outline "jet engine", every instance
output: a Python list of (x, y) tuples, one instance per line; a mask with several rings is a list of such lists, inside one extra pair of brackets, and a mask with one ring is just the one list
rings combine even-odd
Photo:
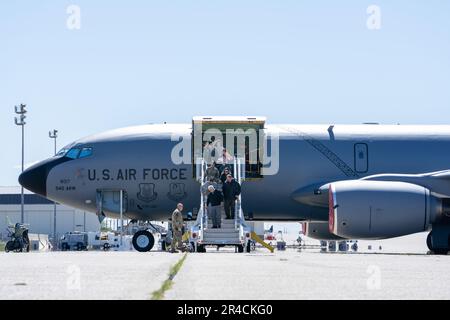
[(302, 225), (303, 234), (308, 237), (318, 240), (325, 240), (330, 241), (338, 240), (342, 240), (344, 239), (340, 237), (330, 232), (329, 233), (328, 223), (326, 222), (303, 222)]
[(388, 181), (349, 180), (331, 183), (329, 187), (329, 232), (343, 238), (356, 239), (380, 239), (401, 236), (428, 230), (432, 223), (439, 221), (448, 207), (448, 199), (442, 199), (435, 196), (426, 188), (412, 183)]

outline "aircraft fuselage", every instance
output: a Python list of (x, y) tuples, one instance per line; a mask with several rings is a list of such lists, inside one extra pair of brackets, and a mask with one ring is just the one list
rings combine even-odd
[[(279, 168), (277, 174), (264, 176), (263, 178), (245, 181), (242, 186), (242, 203), (244, 212), (255, 220), (302, 221), (328, 221), (328, 210), (326, 206), (314, 205), (315, 189), (331, 181), (354, 179), (381, 173), (421, 173), (448, 169), (450, 162), (450, 126), (338, 125), (332, 127), (325, 125), (269, 125), (266, 130), (279, 134)], [(195, 211), (200, 205), (200, 185), (195, 179), (194, 166), (190, 163), (174, 164), (171, 157), (173, 149), (180, 142), (172, 137), (175, 132), (190, 143), (192, 130), (190, 125), (147, 125), (116, 130), (75, 141), (72, 146), (92, 148), (92, 155), (84, 158), (71, 159), (63, 155), (49, 159), (28, 169), (20, 178), (21, 184), (32, 191), (39, 193), (52, 200), (87, 211), (96, 212), (98, 201), (97, 196), (98, 190), (124, 190), (126, 194), (126, 217), (141, 220), (167, 220), (178, 202), (184, 202), (185, 211)], [(305, 194), (305, 202), (297, 195)], [(113, 211), (106, 215), (115, 216)]]

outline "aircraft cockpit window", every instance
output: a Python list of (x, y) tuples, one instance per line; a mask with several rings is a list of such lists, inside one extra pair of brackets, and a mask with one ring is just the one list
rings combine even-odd
[(64, 148), (60, 150), (55, 156), (63, 156), (67, 153), (68, 149)]
[(82, 149), (78, 157), (79, 158), (84, 158), (88, 157), (92, 155), (92, 148), (88, 147), (89, 148), (82, 148)]
[(66, 157), (73, 159), (77, 159), (79, 155), (80, 151), (80, 149), (78, 148), (73, 148), (71, 149), (67, 152)]

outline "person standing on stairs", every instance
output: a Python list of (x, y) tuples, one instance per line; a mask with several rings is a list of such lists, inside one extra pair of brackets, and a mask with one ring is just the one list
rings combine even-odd
[(227, 220), (228, 219), (234, 219), (235, 215), (235, 204), (241, 192), (241, 187), (239, 183), (233, 178), (231, 174), (228, 174), (227, 178), (222, 188), (224, 197), (224, 207)]
[(223, 171), (226, 166), (232, 167), (233, 165), (234, 157), (228, 152), (226, 148), (223, 148), (222, 151), (222, 155), (217, 158), (216, 162), (219, 167), (219, 171)]
[(214, 162), (213, 162), (209, 164), (205, 172), (206, 180), (207, 181), (212, 181), (218, 183), (220, 180), (220, 175), (219, 171), (216, 167)]
[(228, 167), (229, 166), (226, 166), (223, 171), (220, 177), (220, 179), (223, 185), (226, 181), (227, 177), (230, 173), (230, 171)]
[(213, 229), (217, 228), (221, 228), (221, 204), (223, 201), (223, 196), (221, 191), (215, 189), (211, 184), (208, 188), (209, 193), (207, 199), (208, 215), (211, 217), (213, 225)]

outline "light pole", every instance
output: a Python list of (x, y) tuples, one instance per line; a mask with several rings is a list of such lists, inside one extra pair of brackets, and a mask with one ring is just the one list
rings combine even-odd
[[(15, 113), (19, 116), (16, 116), (14, 120), (16, 125), (21, 126), (22, 134), (22, 156), (21, 171), (23, 174), (24, 168), (24, 130), (26, 122), (25, 123), (26, 115), (26, 105), (24, 104), (20, 104), (20, 106), (15, 106)], [(21, 190), (21, 223), (24, 223), (24, 189), (22, 185)]]
[[(57, 241), (56, 240), (56, 227), (57, 213), (56, 202), (54, 201), (53, 200), (54, 204), (53, 225), (53, 239), (54, 247), (56, 248)], [(57, 151), (57, 137), (58, 131), (54, 129), (54, 130), (49, 132), (49, 138), (53, 139), (54, 141), (54, 155), (56, 155)]]

